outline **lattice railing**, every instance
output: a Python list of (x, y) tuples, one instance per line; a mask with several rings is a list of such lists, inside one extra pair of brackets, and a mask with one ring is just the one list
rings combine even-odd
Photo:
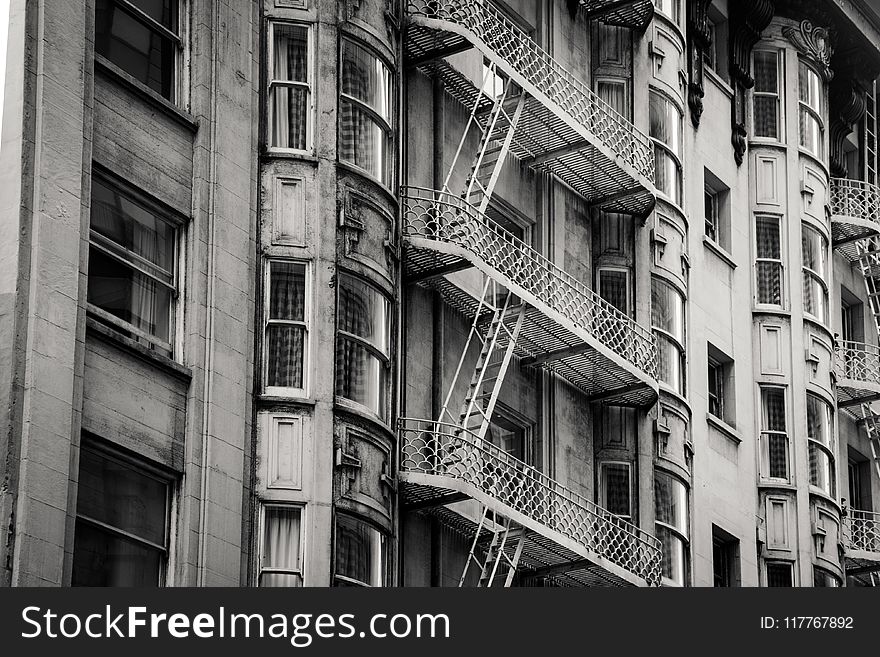
[(843, 532), (844, 544), (846, 549), (880, 553), (880, 513), (853, 509), (849, 509), (847, 514), (843, 519)]
[(517, 288), (511, 291), (521, 296), (530, 295), (546, 305), (574, 326), (587, 332), (603, 345), (651, 377), (656, 378), (658, 350), (654, 335), (572, 276), (530, 247), (487, 219), (463, 199), (446, 192), (415, 187), (404, 187), (401, 191), (404, 203), (404, 234), (454, 245), (468, 252), (499, 273)]
[(400, 418), (401, 472), (414, 472), (457, 480), (472, 486), (504, 506), (579, 544), (591, 552), (643, 579), (650, 585), (659, 585), (661, 577), (661, 556), (659, 540), (631, 523), (620, 518), (497, 447), (473, 434), (454, 425), (426, 420)]
[(838, 378), (880, 385), (880, 347), (852, 341), (839, 341), (836, 355), (836, 373)]
[(649, 138), (535, 43), (522, 29), (507, 18), (488, 0), (407, 0), (407, 13), (452, 24), (469, 33), (472, 40), (481, 42), (545, 97), (541, 100), (557, 115), (565, 114), (573, 119), (595, 138), (601, 140), (609, 150), (653, 184), (654, 180), (654, 154)]
[(830, 205), (832, 217), (849, 217), (878, 223), (878, 229), (880, 229), (880, 189), (875, 185), (863, 181), (837, 178), (832, 178), (830, 189)]

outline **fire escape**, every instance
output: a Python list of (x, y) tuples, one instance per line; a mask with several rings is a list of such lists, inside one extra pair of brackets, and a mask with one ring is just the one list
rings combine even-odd
[[(409, 186), (401, 189), (407, 279), (440, 293), (446, 303), (471, 319), (469, 333), (437, 420), (400, 419), (401, 496), (405, 509), (430, 513), (470, 538), (470, 551), (459, 583), (475, 581), (482, 586), (509, 586), (517, 576), (557, 584), (659, 585), (660, 547), (657, 539), (567, 488), (488, 441), (486, 436), (506, 373), (512, 364), (549, 369), (583, 391), (592, 401), (643, 408), (656, 400), (656, 345), (653, 335), (531, 247), (490, 221), (486, 213), (505, 161), (511, 156), (538, 172), (549, 172), (596, 207), (632, 215), (646, 215), (653, 207), (653, 152), (647, 137), (590, 91), (487, 0), (408, 0), (404, 42), (410, 64), (441, 81), (447, 93), (470, 112), (442, 189)], [(640, 25), (651, 2), (580, 1), (581, 8), (616, 24)], [(446, 58), (475, 48), (486, 61), (482, 83), (475, 83)], [(455, 273), (472, 268), (484, 274), (481, 295), (458, 284)], [(472, 158), (467, 146), (477, 142)], [(475, 366), (469, 355), (478, 352)]]
[[(880, 189), (876, 184), (876, 172), (869, 167), (867, 173), (872, 182), (837, 178), (831, 180), (830, 200), (833, 244), (861, 273), (879, 337), (880, 333)], [(876, 472), (880, 478), (880, 414), (873, 407), (874, 402), (880, 401), (880, 348), (871, 344), (841, 340), (837, 345), (836, 367), (838, 406), (858, 419), (864, 428), (869, 440)], [(847, 574), (869, 585), (877, 583), (880, 566), (880, 513), (849, 508), (843, 524)], [(867, 144), (876, 144), (876, 106), (870, 96), (865, 122), (868, 133)], [(875, 153), (867, 153), (866, 162), (877, 162)]]

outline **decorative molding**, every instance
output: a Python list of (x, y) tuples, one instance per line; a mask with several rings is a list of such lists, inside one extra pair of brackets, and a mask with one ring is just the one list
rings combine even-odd
[(824, 80), (829, 83), (834, 76), (830, 65), (833, 52), (833, 35), (828, 29), (816, 26), (809, 20), (802, 20), (798, 29), (787, 25), (782, 30), (783, 34), (795, 47), (802, 54), (812, 60), (817, 65)]
[(829, 105), (831, 109), (830, 124), (830, 160), (831, 176), (841, 178), (847, 178), (848, 174), (844, 152), (844, 143), (854, 124), (861, 120), (865, 113), (867, 106), (866, 97), (867, 87), (860, 79), (837, 76), (831, 86)]
[(731, 85), (734, 92), (734, 100), (732, 108), (732, 134), (731, 139), (734, 149), (734, 157), (738, 166), (742, 164), (747, 147), (748, 128), (747, 123), (747, 90), (754, 86), (754, 80), (751, 76), (751, 51), (772, 19), (775, 8), (774, 0), (743, 0), (736, 3), (730, 3), (730, 63)]
[(687, 86), (687, 98), (692, 122), (695, 128), (699, 127), (703, 110), (703, 98), (705, 94), (704, 83), (704, 75), (705, 55), (712, 45), (709, 21), (708, 10), (711, 0), (688, 0), (687, 9), (688, 21), (687, 25), (688, 35), (688, 46), (689, 78)]

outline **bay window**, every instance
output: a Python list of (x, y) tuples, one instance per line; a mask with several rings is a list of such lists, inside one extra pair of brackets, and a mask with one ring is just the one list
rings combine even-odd
[(649, 103), (650, 136), (654, 142), (655, 164), (655, 183), (658, 191), (680, 206), (682, 202), (682, 168), (681, 159), (682, 137), (682, 115), (678, 108), (666, 97), (655, 91), (651, 91)]
[(267, 505), (262, 508), (262, 533), (260, 553), (259, 587), (301, 587), (303, 583), (302, 550), (302, 524), (303, 509), (297, 506)]
[(386, 536), (372, 525), (351, 516), (340, 514), (336, 517), (335, 532), (335, 571), (334, 582), (335, 586), (354, 586), (381, 587), (387, 585), (387, 571), (388, 561)]
[(342, 41), (340, 74), (341, 84), (339, 140), (339, 160), (351, 164), (363, 170), (387, 187), (392, 184), (394, 154), (393, 149), (392, 121), (394, 102), (394, 88), (391, 70), (382, 60), (360, 45), (347, 39)]
[(828, 288), (826, 280), (828, 276), (828, 239), (817, 229), (807, 224), (802, 224), (803, 289), (804, 312), (826, 325), (829, 321), (829, 301)]
[(265, 313), (264, 364), (265, 389), (268, 394), (306, 395), (307, 378), (309, 310), (307, 279), (308, 268), (305, 263), (279, 260), (270, 260), (267, 267), (266, 296), (264, 300)]
[(170, 220), (165, 211), (139, 194), (112, 183), (106, 178), (95, 176), (92, 182), (87, 299), (90, 313), (99, 320), (116, 328), (132, 339), (146, 344), (168, 356), (172, 352), (174, 303), (177, 295), (176, 280), (177, 222)]
[(787, 422), (785, 388), (770, 386), (760, 386), (761, 404), (761, 474), (763, 478), (781, 481), (789, 481), (789, 442), (787, 430)]
[(312, 148), (313, 115), (312, 87), (313, 67), (310, 28), (304, 25), (281, 23), (270, 23), (269, 52), (268, 115), (268, 128), (270, 147), (283, 150), (306, 151)]
[(753, 112), (754, 132), (755, 136), (778, 140), (782, 139), (781, 130), (781, 91), (782, 87), (781, 56), (778, 51), (759, 51), (754, 52), (753, 61), (753, 67), (755, 84), (753, 90)]
[(836, 495), (836, 474), (834, 438), (834, 411), (832, 406), (820, 397), (811, 393), (807, 393), (807, 433), (809, 449), (810, 484), (834, 499)]
[(668, 385), (679, 394), (685, 395), (685, 307), (683, 295), (668, 282), (658, 279), (652, 279), (652, 325), (659, 344), (659, 354), (658, 377), (660, 381)]
[(803, 61), (800, 60), (798, 73), (799, 91), (799, 145), (812, 154), (821, 159), (824, 153), (824, 127), (821, 116), (822, 108), (822, 90), (823, 84), (818, 73)]
[(170, 481), (146, 466), (140, 466), (84, 443), (80, 452), (72, 579), (72, 586), (153, 587), (163, 584), (168, 555), (170, 504)]
[(783, 303), (783, 275), (781, 217), (768, 215), (758, 215), (756, 219), (756, 299), (758, 304), (770, 305), (781, 307)]
[(175, 101), (179, 63), (182, 44), (180, 36), (180, 0), (96, 0), (95, 11), (95, 52), (138, 81), (169, 100)]
[(339, 277), (338, 328), (336, 359), (336, 395), (365, 407), (385, 421), (388, 414), (388, 399), (391, 329), (391, 303), (375, 286), (343, 272)]
[(670, 474), (656, 470), (654, 478), (655, 486), (655, 515), (657, 536), (662, 545), (662, 572), (664, 583), (683, 587), (687, 580), (689, 522), (688, 501), (688, 492), (684, 483)]

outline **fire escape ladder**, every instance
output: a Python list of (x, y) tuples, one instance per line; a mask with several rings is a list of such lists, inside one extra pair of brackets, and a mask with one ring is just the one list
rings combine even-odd
[[(880, 275), (880, 244), (877, 237), (856, 242), (859, 265), (864, 281), (871, 309), (879, 335), (880, 333), (880, 286), (876, 277)], [(871, 447), (873, 460), (879, 476), (880, 474), (880, 419), (876, 416), (869, 403), (861, 404), (861, 412), (864, 420), (864, 424)]]
[[(471, 564), (480, 568), (479, 587), (492, 587), (497, 579), (504, 575), (504, 587), (510, 587), (522, 553), (525, 531), (509, 518), (499, 516), (490, 510), (487, 506), (483, 506), (481, 518), (459, 582), (460, 587), (464, 586)], [(479, 545), (485, 529), (493, 535), (481, 561)]]

